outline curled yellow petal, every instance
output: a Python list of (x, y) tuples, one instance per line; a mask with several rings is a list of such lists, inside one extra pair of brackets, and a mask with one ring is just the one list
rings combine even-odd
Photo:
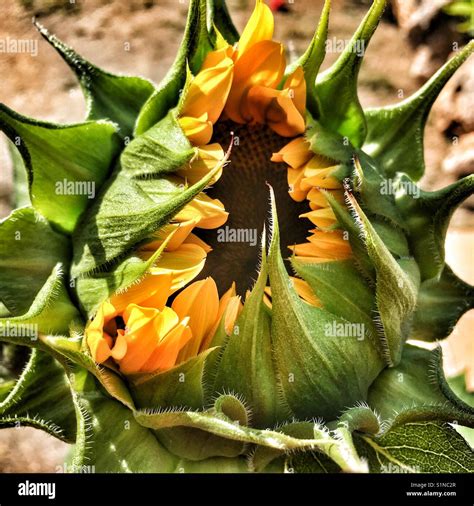
[(212, 123), (208, 118), (207, 112), (199, 117), (182, 116), (178, 120), (181, 128), (188, 139), (194, 146), (207, 144), (211, 139), (213, 132), (213, 127)]
[(273, 36), (274, 26), (274, 22), (273, 15), (270, 8), (265, 4), (263, 0), (256, 0), (256, 4), (254, 10), (241, 35), (238, 45), (239, 57), (243, 54), (251, 47), (258, 42), (266, 40), (271, 40)]
[(255, 44), (237, 60), (234, 70), (234, 79), (225, 108), (226, 115), (232, 120), (238, 123), (245, 123), (248, 121), (245, 117), (245, 100), (249, 90), (254, 86), (261, 86), (269, 88), (275, 88), (281, 80), (283, 76), (285, 67), (285, 59), (283, 45), (272, 41), (265, 40)]
[(308, 193), (308, 189), (304, 190), (302, 188), (301, 183), (304, 178), (304, 171), (301, 169), (294, 169), (288, 168), (287, 172), (287, 176), (289, 188), (289, 193), (293, 200), (300, 202), (307, 198)]
[(301, 167), (309, 161), (314, 155), (310, 150), (310, 143), (303, 137), (298, 137), (287, 144), (279, 151), (272, 155), (271, 161), (276, 162), (283, 162), (290, 166), (291, 168), (296, 169)]
[(199, 218), (196, 218), (189, 220), (176, 223), (171, 223), (161, 228), (154, 236), (157, 239), (144, 245), (141, 249), (141, 251), (155, 252), (163, 243), (168, 237), (171, 237), (166, 245), (165, 251), (174, 251), (180, 247), (186, 240), (194, 228), (199, 222)]
[(111, 355), (111, 349), (113, 346), (113, 340), (107, 333), (104, 328), (113, 320), (118, 313), (116, 307), (106, 300), (99, 308), (93, 320), (88, 325), (85, 332), (86, 341), (94, 361), (98, 363), (104, 363)]
[[(188, 88), (181, 107), (180, 116), (185, 117), (199, 118), (206, 114), (209, 121), (214, 124), (221, 114), (226, 102), (232, 84), (234, 61), (226, 55), (220, 60), (221, 49), (216, 59), (208, 56), (208, 61), (203, 68), (192, 80)], [(216, 63), (215, 66), (210, 66), (209, 62)]]
[(290, 90), (277, 90), (262, 86), (254, 86), (249, 90), (241, 109), (242, 114), (248, 122), (253, 123), (267, 124), (276, 132), (281, 136), (290, 137), (303, 133), (305, 129), (305, 120), (296, 107), (290, 92)]
[(306, 107), (306, 83), (304, 73), (302, 67), (297, 67), (293, 73), (287, 78), (284, 84), (283, 89), (288, 91), (288, 93), (295, 107), (301, 116), (304, 118)]
[(168, 370), (178, 363), (178, 354), (192, 337), (192, 332), (188, 325), (189, 318), (185, 318), (175, 327), (162, 337), (157, 347), (145, 364), (141, 368), (141, 372), (153, 372), (158, 370), (163, 371)]
[[(137, 373), (149, 358), (155, 349), (159, 333), (164, 325), (163, 320), (170, 320), (169, 316), (158, 309), (141, 307), (135, 304), (130, 304), (123, 313), (123, 318), (126, 326), (126, 330), (124, 336), (127, 343), (127, 351), (124, 357), (119, 361), (120, 370), (125, 374)], [(168, 321), (168, 326), (173, 322)], [(163, 308), (164, 311), (170, 308)]]
[(327, 189), (341, 189), (341, 182), (336, 178), (330, 175), (339, 167), (335, 166), (319, 169), (313, 169), (305, 168), (304, 171), (306, 177), (302, 180), (302, 184), (303, 188), (307, 187), (309, 188), (313, 187), (317, 187)]
[(181, 352), (179, 356), (180, 361), (185, 360), (198, 354), (201, 347), (202, 342), (214, 325), (219, 311), (219, 300), (217, 287), (213, 279), (209, 277), (193, 283), (180, 292), (173, 302), (172, 308), (180, 318), (189, 317), (189, 326), (192, 332), (192, 338)]
[[(310, 207), (314, 210), (318, 208), (325, 207), (329, 206), (326, 196), (319, 188), (312, 188), (307, 195), (310, 205)], [(342, 190), (324, 190), (329, 192), (341, 205), (344, 201), (344, 195)]]

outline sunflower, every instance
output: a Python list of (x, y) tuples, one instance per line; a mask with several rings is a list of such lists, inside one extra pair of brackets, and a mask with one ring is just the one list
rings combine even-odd
[[(416, 183), (424, 173), (422, 136), (429, 109), (444, 84), (473, 50), (472, 41), (412, 96), (393, 106), (363, 110), (357, 95), (357, 74), (363, 59), (359, 47), (366, 48), (386, 5), (383, 0), (375, 0), (351, 41), (328, 70), (318, 72), (325, 54), (330, 1), (326, 1), (314, 36), (306, 52), (294, 62), (287, 61), (283, 44), (273, 40), (273, 14), (263, 0), (258, 1), (240, 37), (222, 0), (191, 0), (183, 41), (172, 67), (159, 86), (140, 77), (111, 75), (86, 61), (42, 27), (38, 29), (77, 74), (88, 104), (87, 121), (69, 126), (31, 120), (0, 104), (0, 126), (19, 150), (15, 166), (18, 193), (30, 197), (0, 224), (0, 340), (11, 346), (33, 348), (23, 375), (0, 386), (0, 426), (19, 419), (74, 444), (73, 470), (90, 461), (98, 471), (188, 472), (246, 471), (376, 472), (397, 471), (473, 471), (473, 452), (451, 423), (474, 428), (474, 409), (458, 397), (463, 379), (445, 380), (441, 351), (432, 344), (447, 337), (462, 314), (474, 304), (474, 289), (456, 276), (444, 260), (444, 240), (452, 211), (474, 191), (472, 175), (436, 192), (424, 192)], [(31, 398), (38, 413), (31, 417)]]

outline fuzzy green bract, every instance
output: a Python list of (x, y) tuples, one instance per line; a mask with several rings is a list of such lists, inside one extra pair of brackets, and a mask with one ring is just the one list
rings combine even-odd
[[(464, 435), (474, 426), (474, 404), (458, 380), (448, 383), (443, 374), (441, 348), (427, 350), (407, 341), (415, 339), (432, 343), (447, 337), (462, 314), (474, 306), (474, 288), (458, 278), (444, 260), (444, 242), (450, 218), (458, 204), (474, 192), (473, 175), (435, 192), (422, 191), (415, 183), (424, 173), (423, 132), (430, 108), (446, 81), (473, 51), (473, 42), (464, 47), (413, 96), (393, 106), (364, 110), (357, 96), (357, 75), (364, 56), (353, 48), (367, 47), (386, 3), (376, 0), (349, 45), (327, 72), (317, 73), (325, 54), (330, 5), (327, 0), (308, 50), (286, 72), (301, 64), (306, 74), (308, 111), (306, 136), (313, 151), (339, 161), (342, 168), (345, 204), (326, 196), (342, 229), (346, 232), (354, 254), (350, 260), (311, 264), (281, 257), (278, 216), (273, 195), (267, 232), (262, 239), (258, 278), (231, 333), (226, 334), (223, 317), (209, 350), (167, 371), (125, 378), (118, 371), (95, 364), (82, 340), (86, 321), (112, 293), (126, 288), (145, 275), (163, 251), (145, 261), (135, 254), (139, 245), (166, 224), (210, 182), (213, 174), (184, 189), (169, 176), (194, 157), (194, 150), (176, 122), (176, 107), (189, 70), (197, 74), (204, 58), (222, 36), (231, 44), (239, 40), (223, 0), (191, 0), (183, 41), (173, 66), (159, 86), (139, 77), (114, 75), (95, 67), (38, 24), (41, 34), (69, 65), (78, 78), (88, 106), (87, 118), (79, 124), (59, 125), (29, 118), (0, 105), (0, 127), (12, 142), (16, 208), (0, 225), (0, 352), (17, 353), (26, 348), (32, 351), (20, 377), (5, 367), (0, 368), (0, 427), (30, 425), (72, 444), (68, 468), (74, 472), (92, 464), (98, 472), (282, 472), (290, 468), (298, 472), (474, 472), (474, 455)], [(298, 297), (290, 280), (291, 270), (307, 282), (322, 303), (321, 309), (311, 306)], [(62, 180), (90, 185), (94, 194), (71, 197), (55, 187)], [(359, 324), (364, 332), (352, 337), (333, 335), (330, 328)], [(263, 303), (264, 289), (272, 288), (272, 308)]]

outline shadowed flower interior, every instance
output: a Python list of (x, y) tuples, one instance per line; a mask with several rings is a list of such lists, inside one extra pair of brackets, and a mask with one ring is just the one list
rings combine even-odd
[[(176, 178), (182, 178), (185, 185), (194, 184), (211, 171), (224, 156), (223, 144), (233, 136), (232, 164), (214, 176), (211, 188), (195, 197), (141, 250), (140, 257), (147, 259), (167, 240), (164, 251), (149, 275), (137, 286), (105, 303), (87, 330), (87, 339), (94, 359), (100, 363), (112, 357), (124, 374), (167, 369), (207, 349), (218, 321), (229, 304), (229, 322), (233, 321), (240, 310), (240, 303), (235, 291), (243, 295), (252, 287), (260, 253), (259, 243), (246, 241), (224, 242), (218, 238), (219, 228), (224, 225), (237, 232), (252, 231), (260, 238), (268, 213), (268, 183), (276, 193), (282, 225), (282, 250), (287, 246), (296, 256), (316, 262), (349, 258), (350, 245), (337, 228), (337, 221), (323, 193), (329, 190), (340, 202), (342, 198), (341, 183), (333, 174), (338, 168), (333, 161), (312, 153), (304, 138), (306, 106), (306, 85), (303, 69), (299, 66), (285, 77), (286, 61), (283, 45), (273, 41), (273, 15), (263, 0), (257, 0), (255, 8), (237, 44), (233, 46), (221, 39), (216, 50), (208, 53), (196, 77), (189, 74), (178, 108), (178, 122), (196, 151), (191, 161), (177, 172)], [(307, 282), (292, 277), (297, 293), (309, 304), (321, 306)], [(309, 219), (316, 227), (306, 242), (302, 242), (307, 231), (303, 225), (295, 225), (298, 216)], [(170, 309), (165, 306), (167, 298), (196, 278), (204, 278), (187, 287), (177, 295)], [(135, 346), (142, 350), (142, 360), (128, 358)], [(147, 302), (136, 300), (137, 293), (156, 293)], [(116, 328), (117, 317), (123, 321), (123, 328)], [(285, 138), (297, 137), (284, 147)], [(219, 309), (218, 292), (224, 293)], [(106, 332), (110, 325), (115, 328), (112, 333)], [(268, 288), (265, 298), (272, 294)], [(130, 304), (124, 307), (124, 298)], [(284, 164), (288, 166), (286, 178)]]
[[(229, 304), (229, 322), (233, 321), (240, 310), (240, 302), (235, 293), (245, 294), (253, 284), (259, 257), (259, 243), (218, 241), (218, 229), (225, 224), (233, 230), (254, 232), (259, 238), (268, 215), (268, 183), (272, 186), (283, 206), (281, 210), (288, 228), (282, 230), (283, 241), (290, 247), (303, 238), (304, 230), (297, 222), (298, 215), (304, 215), (304, 207), (292, 205), (287, 192), (298, 202), (304, 199), (294, 198), (296, 185), (289, 173), (287, 186), (283, 164), (277, 170), (271, 161), (286, 162), (287, 147), (273, 155), (286, 138), (301, 135), (305, 129), (306, 84), (302, 68), (298, 67), (289, 75), (285, 77), (286, 60), (283, 45), (273, 41), (273, 15), (263, 0), (258, 1), (237, 45), (232, 46), (221, 39), (216, 50), (208, 53), (196, 77), (189, 74), (178, 109), (178, 123), (195, 149), (195, 156), (170, 179), (182, 178), (182, 185), (192, 185), (209, 173), (224, 156), (223, 145), (234, 135), (232, 162), (212, 178), (213, 188), (201, 193), (186, 206), (141, 249), (140, 256), (146, 260), (167, 240), (164, 251), (146, 278), (123, 294), (105, 302), (87, 330), (87, 340), (94, 359), (101, 363), (112, 358), (125, 374), (167, 369), (207, 349), (221, 317)], [(304, 187), (315, 188), (339, 185), (338, 181), (315, 172), (317, 157), (308, 158), (306, 149), (301, 155), (311, 165), (305, 169)], [(305, 299), (317, 303), (316, 298), (304, 281), (298, 280), (296, 287), (306, 295)], [(134, 346), (142, 349), (144, 361), (128, 359)], [(192, 317), (193, 303), (200, 307), (202, 321), (198, 325), (196, 316)], [(165, 307), (166, 299), (187, 285), (175, 298), (170, 308)], [(311, 243), (293, 246), (296, 252), (316, 242), (317, 235), (313, 234)], [(137, 300), (138, 293), (155, 293), (148, 301)], [(308, 216), (318, 226), (322, 220)], [(122, 328), (117, 327), (117, 319), (123, 320)], [(195, 277), (204, 279), (188, 285)], [(219, 308), (218, 293), (223, 293)], [(112, 325), (114, 330), (111, 334), (106, 331)], [(322, 241), (322, 248), (332, 242)], [(130, 304), (124, 307), (124, 298)]]

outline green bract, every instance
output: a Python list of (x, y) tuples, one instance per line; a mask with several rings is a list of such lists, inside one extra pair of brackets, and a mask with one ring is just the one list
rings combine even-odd
[[(112, 75), (94, 66), (38, 25), (41, 34), (59, 53), (77, 75), (89, 107), (86, 120), (76, 125), (59, 125), (29, 119), (0, 104), (0, 127), (19, 150), (14, 156), (17, 208), (0, 225), (0, 351), (31, 347), (30, 358), (18, 380), (6, 367), (0, 368), (0, 427), (31, 424), (73, 445), (70, 470), (93, 465), (98, 472), (324, 472), (474, 472), (474, 453), (453, 424), (474, 428), (474, 401), (454, 380), (451, 386), (444, 377), (440, 347), (429, 351), (406, 342), (413, 338), (431, 343), (447, 337), (462, 314), (474, 306), (474, 288), (458, 278), (444, 261), (444, 240), (451, 215), (458, 204), (474, 192), (474, 175), (436, 192), (425, 192), (415, 184), (424, 173), (423, 130), (430, 108), (446, 81), (474, 49), (471, 41), (413, 96), (394, 106), (363, 110), (357, 97), (357, 76), (363, 58), (353, 48), (368, 46), (386, 3), (376, 0), (346, 49), (330, 69), (317, 74), (325, 53), (330, 1), (326, 1), (317, 30), (308, 50), (286, 73), (301, 65), (306, 73), (308, 114), (306, 136), (314, 152), (338, 161), (344, 185), (345, 204), (326, 195), (342, 229), (348, 234), (353, 253), (352, 259), (315, 264), (281, 257), (277, 204), (271, 190), (270, 221), (262, 240), (258, 277), (230, 336), (224, 330), (225, 314), (208, 350), (167, 371), (127, 378), (94, 362), (82, 338), (87, 320), (111, 294), (130, 286), (145, 275), (162, 253), (162, 248), (146, 262), (138, 256), (136, 249), (209, 184), (219, 167), (196, 184), (182, 188), (171, 176), (196, 154), (177, 122), (176, 109), (188, 70), (197, 74), (205, 56), (222, 36), (231, 44), (239, 39), (222, 0), (191, 0), (185, 33), (175, 64), (158, 86), (142, 78)], [(323, 305), (317, 309), (299, 298), (289, 278), (292, 270), (307, 282)], [(65, 180), (91, 184), (95, 195), (57, 195), (56, 183)], [(364, 334), (354, 337), (331, 335), (326, 329), (348, 324), (361, 324)], [(264, 291), (269, 283), (272, 293), (272, 309), (264, 304)], [(388, 183), (396, 192), (380, 191)]]

